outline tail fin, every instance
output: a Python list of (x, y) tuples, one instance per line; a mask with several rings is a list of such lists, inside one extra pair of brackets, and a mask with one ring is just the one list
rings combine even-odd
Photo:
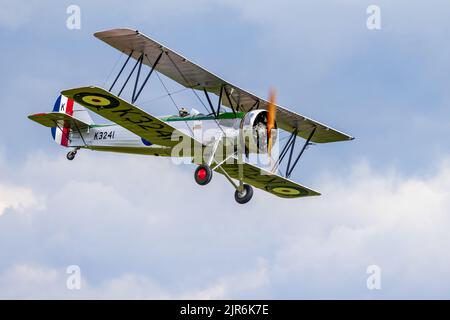
[[(68, 98), (62, 95), (60, 95), (55, 102), (54, 107), (52, 111), (57, 112), (64, 113), (70, 116), (72, 116), (88, 124), (93, 124), (93, 121), (86, 109), (82, 106), (74, 103), (74, 100)], [(71, 129), (62, 123), (58, 124), (59, 128), (55, 127), (51, 127), (51, 133), (53, 138), (57, 144), (68, 147), (69, 141), (69, 135)]]

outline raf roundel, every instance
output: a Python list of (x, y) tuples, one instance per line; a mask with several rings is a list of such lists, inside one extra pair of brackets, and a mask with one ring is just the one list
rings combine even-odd
[(271, 187), (269, 186), (268, 185), (267, 190), (276, 194), (282, 197), (288, 197), (286, 198), (293, 197), (297, 197), (302, 195), (306, 192), (304, 190), (290, 186), (275, 186)]
[(296, 195), (300, 194), (300, 191), (296, 189), (292, 188), (280, 187), (276, 187), (278, 188), (273, 188), (272, 191), (280, 194), (291, 195)]
[(118, 107), (120, 104), (118, 100), (110, 96), (104, 95), (103, 95), (96, 93), (94, 94), (85, 92), (81, 92), (74, 95), (74, 99), (78, 102), (83, 102), (81, 103), (86, 104), (89, 106), (94, 107), (98, 109), (112, 109)]
[(109, 100), (105, 98), (97, 96), (84, 96), (82, 99), (83, 101), (92, 105), (101, 106), (106, 106), (110, 104)]

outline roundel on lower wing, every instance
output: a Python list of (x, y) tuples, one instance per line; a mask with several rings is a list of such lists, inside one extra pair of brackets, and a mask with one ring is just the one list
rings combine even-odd
[(143, 138), (141, 138), (143, 144), (147, 146), (151, 146), (153, 144), (147, 140)]
[(271, 192), (280, 196), (283, 197), (289, 198), (290, 197), (297, 197), (308, 194), (307, 193), (304, 189), (303, 189), (292, 186), (283, 186), (277, 185), (279, 186), (268, 186), (266, 187), (267, 191)]
[(118, 100), (113, 97), (101, 94), (93, 93), (82, 92), (74, 95), (74, 100), (80, 103), (80, 104), (84, 104), (99, 109), (110, 109), (118, 107), (120, 104)]

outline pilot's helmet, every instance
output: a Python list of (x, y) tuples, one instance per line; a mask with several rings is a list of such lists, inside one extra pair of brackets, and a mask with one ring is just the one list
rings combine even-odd
[(185, 117), (189, 115), (189, 113), (187, 109), (182, 107), (179, 111), (179, 116), (181, 117)]

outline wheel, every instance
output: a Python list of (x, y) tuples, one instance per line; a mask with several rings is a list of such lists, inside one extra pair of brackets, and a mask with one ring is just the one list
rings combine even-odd
[(72, 160), (75, 158), (76, 152), (77, 151), (70, 151), (69, 153), (68, 151), (66, 158), (67, 156), (67, 159), (71, 161)]
[(76, 152), (77, 151), (70, 151), (69, 153), (68, 151), (66, 158), (67, 156), (67, 159), (71, 161), (72, 160), (75, 158)]
[(213, 172), (209, 166), (205, 165), (199, 165), (195, 171), (194, 176), (196, 183), (203, 186), (208, 184), (211, 180), (212, 178)]
[(235, 199), (238, 203), (243, 204), (244, 204), (251, 200), (251, 199), (253, 195), (253, 188), (249, 185), (245, 184), (243, 185), (244, 189), (242, 192), (241, 192), (237, 190), (235, 192)]

